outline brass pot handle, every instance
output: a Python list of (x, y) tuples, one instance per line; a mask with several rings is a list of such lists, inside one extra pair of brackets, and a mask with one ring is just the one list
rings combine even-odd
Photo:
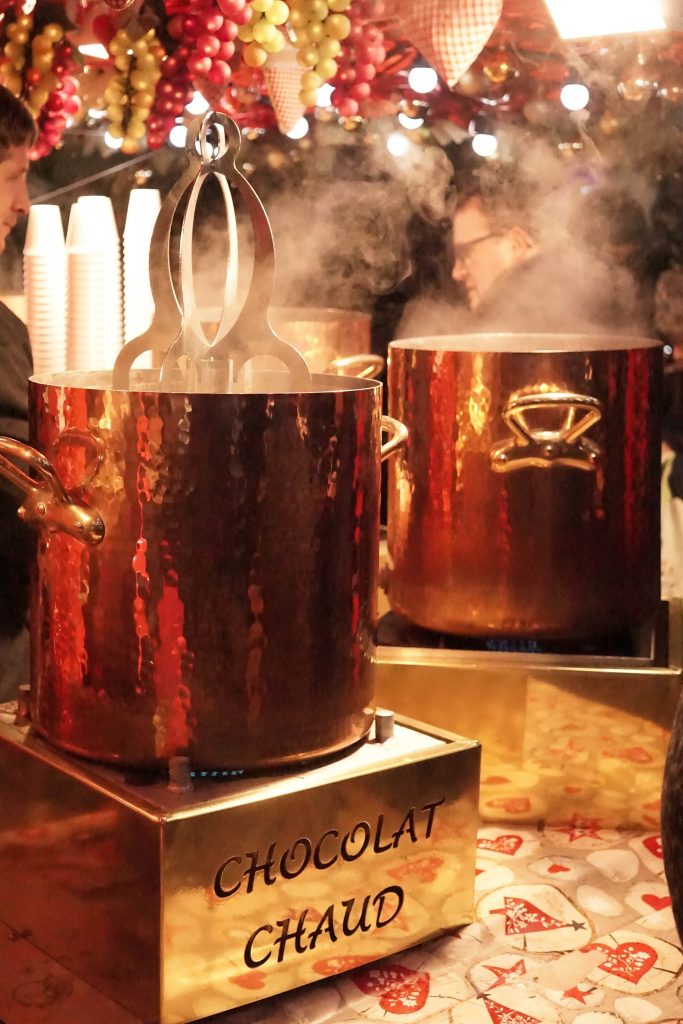
[[(601, 452), (599, 446), (584, 434), (603, 416), (601, 402), (594, 397), (552, 388), (546, 385), (515, 392), (511, 395), (502, 411), (502, 417), (514, 436), (494, 444), (490, 450), (491, 464), (494, 471), (504, 473), (530, 467), (542, 468), (567, 467), (588, 471), (595, 471)], [(552, 413), (556, 420), (550, 425), (544, 425), (542, 418), (545, 413)], [(537, 421), (532, 424), (528, 419), (531, 414)]]
[[(0, 473), (24, 493), (24, 502), (18, 510), (19, 517), (26, 522), (43, 526), (51, 532), (61, 530), (90, 546), (97, 546), (104, 539), (105, 525), (99, 513), (86, 505), (72, 493), (65, 489), (51, 464), (46, 457), (29, 445), (8, 437), (0, 437)], [(14, 459), (25, 464), (40, 476), (42, 483), (33, 479), (9, 460)]]
[(386, 360), (381, 356), (369, 353), (336, 358), (326, 368), (325, 372), (339, 374), (348, 374), (361, 378), (373, 378), (384, 370)]
[(383, 415), (381, 421), (381, 429), (388, 432), (391, 435), (389, 440), (381, 446), (381, 461), (383, 461), (406, 444), (409, 435), (408, 428), (401, 422), (389, 416)]

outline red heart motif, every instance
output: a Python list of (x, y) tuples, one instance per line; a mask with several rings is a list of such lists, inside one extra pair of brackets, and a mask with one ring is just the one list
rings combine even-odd
[(553, 874), (563, 872), (567, 872), (571, 869), (563, 865), (553, 863), (548, 868), (548, 873)]
[(375, 957), (366, 957), (348, 955), (344, 956), (332, 957), (318, 962), (313, 965), (313, 970), (317, 973), (323, 976), (333, 976), (362, 966), (376, 959)]
[(663, 859), (663, 855), (661, 835), (657, 833), (657, 835), (650, 836), (643, 840), (643, 845), (651, 854), (659, 859)]
[(657, 953), (652, 947), (640, 942), (630, 942), (620, 944), (614, 949), (603, 943), (590, 944), (585, 947), (585, 951), (596, 949), (603, 951), (607, 954), (605, 961), (599, 965), (599, 969), (636, 985), (657, 962)]
[(378, 996), (381, 1009), (388, 1013), (401, 1014), (413, 1013), (423, 1008), (429, 995), (430, 980), (428, 974), (420, 973), (400, 965), (393, 965), (389, 967), (371, 969), (359, 972), (353, 979), (355, 985), (365, 994)]
[(489, 785), (504, 784), (510, 781), (507, 777), (503, 776), (489, 776), (482, 780), (482, 785)]
[(482, 838), (478, 839), (477, 846), (479, 849), (490, 850), (494, 852), (503, 853), (512, 856), (519, 850), (523, 841), (521, 836), (509, 834), (498, 836), (494, 839)]
[(653, 758), (652, 754), (642, 747), (632, 747), (620, 751), (620, 757), (633, 763), (640, 764), (646, 764), (652, 762)]
[(642, 897), (644, 903), (650, 906), (655, 910), (661, 910), (671, 906), (672, 901), (670, 896), (659, 897), (653, 894), (647, 894)]
[(388, 871), (388, 874), (400, 881), (406, 877), (415, 876), (422, 882), (433, 882), (437, 879), (438, 869), (443, 865), (443, 859), (435, 856), (426, 856), (418, 860), (404, 864), (399, 867)]
[(508, 813), (515, 814), (529, 812), (531, 804), (529, 799), (525, 797), (504, 797), (487, 801), (486, 805), (495, 809), (500, 809)]

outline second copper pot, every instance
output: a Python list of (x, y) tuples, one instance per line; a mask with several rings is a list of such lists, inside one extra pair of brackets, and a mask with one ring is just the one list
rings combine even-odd
[(646, 624), (655, 614), (660, 594), (659, 518), (661, 346), (654, 340), (619, 337), (504, 335), (469, 335), (392, 342), (389, 354), (389, 410), (409, 427), (409, 442), (390, 469), (388, 535), (390, 559), (389, 596), (392, 608), (423, 627), (468, 636), (580, 637), (614, 633)]

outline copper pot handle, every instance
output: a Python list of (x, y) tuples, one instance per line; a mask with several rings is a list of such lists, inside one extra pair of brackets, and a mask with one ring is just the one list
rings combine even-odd
[[(50, 462), (40, 452), (26, 444), (8, 437), (0, 437), (0, 473), (24, 493), (24, 502), (18, 510), (19, 517), (27, 523), (43, 526), (50, 532), (63, 531), (89, 546), (97, 546), (104, 539), (105, 525), (99, 513), (86, 505), (73, 494), (65, 489)], [(10, 458), (24, 463), (40, 476), (42, 483), (33, 479), (12, 463)]]
[(85, 467), (83, 477), (77, 484), (79, 491), (88, 485), (105, 459), (106, 451), (106, 445), (102, 438), (94, 435), (75, 427), (66, 427), (52, 444), (52, 454), (56, 456), (63, 446), (76, 445), (88, 450), (90, 455)]
[(381, 461), (383, 461), (406, 444), (409, 434), (408, 428), (401, 422), (389, 416), (383, 415), (381, 419), (381, 429), (388, 432), (391, 435), (389, 440), (381, 446)]
[(361, 378), (372, 378), (383, 371), (385, 366), (385, 359), (381, 356), (369, 353), (336, 358), (326, 367), (325, 372), (340, 374), (348, 374)]

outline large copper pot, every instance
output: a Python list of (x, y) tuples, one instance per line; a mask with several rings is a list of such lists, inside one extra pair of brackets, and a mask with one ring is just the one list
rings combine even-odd
[(389, 353), (389, 410), (409, 427), (409, 442), (390, 468), (388, 525), (390, 602), (394, 609), (422, 627), (471, 636), (584, 637), (622, 631), (647, 623), (656, 611), (660, 590), (659, 518), (661, 347), (655, 340), (621, 337), (505, 335), (465, 335), (392, 342)]
[(401, 442), (401, 425), (384, 423), (395, 435), (380, 451), (381, 387), (376, 381), (314, 375), (312, 393), (286, 393), (282, 374), (254, 380), (259, 394), (162, 393), (152, 376), (134, 372), (130, 391), (113, 391), (109, 373), (44, 375), (30, 381), (31, 448), (0, 438), (0, 451), (38, 473), (36, 483), (0, 456), (0, 470), (26, 492), (22, 516), (41, 525), (32, 613), (32, 717), (35, 727), (58, 747), (97, 759), (145, 766), (181, 753), (203, 768), (253, 768), (331, 753), (359, 740), (369, 729), (373, 699), (372, 667), (377, 586), (380, 458)]

